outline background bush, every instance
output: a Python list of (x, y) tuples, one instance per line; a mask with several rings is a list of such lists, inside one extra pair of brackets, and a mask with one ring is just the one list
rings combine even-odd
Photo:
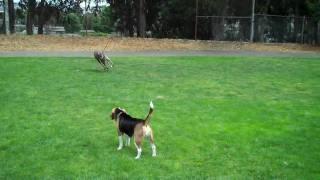
[(81, 28), (81, 26), (79, 16), (78, 17), (75, 13), (71, 13), (67, 15), (64, 18), (63, 22), (65, 29), (67, 33), (72, 33), (79, 32)]

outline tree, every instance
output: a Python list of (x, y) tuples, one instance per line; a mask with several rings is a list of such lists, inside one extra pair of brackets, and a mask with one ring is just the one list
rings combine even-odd
[[(55, 22), (61, 22), (61, 18), (63, 14), (73, 13), (80, 14), (82, 13), (82, 10), (80, 6), (81, 1), (79, 0), (52, 0), (48, 1), (44, 0), (40, 0), (40, 3), (35, 0), (20, 0), (19, 5), (23, 11), (26, 11), (27, 21), (26, 25), (27, 33), (28, 34), (33, 34), (33, 25), (36, 24), (38, 25), (38, 34), (43, 34), (43, 28), (46, 23), (53, 18), (57, 21)], [(20, 15), (24, 13), (19, 12)]]
[(308, 3), (308, 8), (310, 12), (310, 13), (314, 19), (314, 26), (317, 28), (314, 28), (314, 35), (316, 38), (315, 37), (315, 42), (318, 44), (320, 44), (320, 33), (319, 35), (320, 27), (320, 0), (309, 0)]
[[(136, 32), (138, 37), (144, 37), (147, 31), (152, 31), (153, 36), (158, 37), (181, 38), (193, 38), (194, 34), (195, 8), (195, 0), (49, 0), (19, 0), (24, 3), (27, 14), (27, 30), (28, 34), (32, 33), (30, 30), (33, 24), (38, 24), (38, 33), (43, 34), (43, 26), (49, 19), (56, 18), (58, 22), (62, 22), (61, 17), (71, 13), (78, 16), (83, 14), (80, 3), (86, 1), (85, 13), (86, 12), (85, 18), (89, 17), (88, 12), (93, 15), (92, 19), (91, 27), (98, 31), (104, 32), (111, 31), (112, 28), (126, 36), (134, 36)], [(312, 15), (317, 18), (319, 13), (317, 4), (320, 0), (283, 0), (279, 1), (267, 0), (259, 0), (256, 4), (256, 12), (262, 14), (297, 15), (301, 16), (306, 15)], [(199, 15), (215, 16), (250, 16), (251, 12), (251, 0), (199, 0)], [(226, 34), (224, 26), (236, 23), (223, 17), (220, 21), (214, 18), (202, 19), (199, 20), (198, 35), (200, 39), (224, 39)], [(247, 24), (241, 22), (240, 25), (241, 32), (248, 32), (246, 28)], [(109, 2), (109, 7), (102, 9), (99, 4), (103, 1)], [(89, 6), (94, 2), (94, 7)], [(307, 2), (312, 5), (307, 6)], [(82, 21), (86, 23), (90, 21)]]
[(23, 24), (27, 23), (26, 22), (26, 12), (20, 8), (18, 8), (17, 10), (16, 8), (15, 17), (16, 21), (18, 21), (22, 23)]
[(195, 20), (194, 22), (195, 12), (194, 1), (190, 1), (186, 0), (183, 1), (179, 0), (171, 0), (169, 1), (162, 1), (158, 19), (159, 19), (160, 24), (161, 28), (159, 30), (156, 34), (160, 33), (159, 35), (160, 37), (181, 38), (192, 38), (194, 34), (194, 26)]
[(316, 21), (320, 21), (320, 0), (308, 0), (307, 5), (308, 5), (308, 9), (310, 13), (310, 15), (316, 19)]
[(146, 19), (145, 10), (146, 12), (145, 5), (145, 0), (136, 0), (137, 14), (137, 20), (138, 18), (137, 25), (137, 36), (140, 37), (145, 37), (146, 25)]
[(4, 16), (3, 20), (4, 30), (5, 34), (7, 34), (8, 36), (9, 32), (9, 17), (8, 6), (8, 2), (7, 0), (3, 0), (3, 4)]
[(32, 35), (33, 33), (33, 27), (34, 23), (35, 11), (37, 4), (36, 0), (20, 0), (19, 5), (21, 8), (22, 9), (26, 11), (26, 27), (27, 35)]
[(64, 17), (64, 26), (67, 33), (71, 33), (78, 32), (80, 31), (81, 27), (79, 16), (78, 17), (75, 13), (72, 13), (68, 14), (68, 15)]
[[(82, 14), (83, 11), (80, 5), (80, 3), (87, 0), (50, 0), (49, 3), (50, 1), (51, 6), (57, 8), (59, 11), (60, 12), (64, 14), (73, 13), (78, 14)], [(88, 6), (84, 8), (88, 9)], [(91, 1), (92, 0), (89, 0), (89, 4)]]
[(89, 20), (92, 19), (91, 21), (88, 21), (89, 26), (91, 22), (92, 25), (91, 28), (97, 32), (103, 32), (108, 33), (112, 31), (113, 29), (113, 23), (111, 19), (111, 11), (110, 7), (105, 7), (100, 10), (102, 12), (96, 12), (95, 16), (93, 15), (87, 16), (90, 17)]
[(45, 9), (47, 4), (45, 0), (41, 0), (37, 8), (38, 20), (38, 34), (43, 34), (43, 26), (45, 22), (44, 23), (45, 19)]
[(50, 1), (49, 3), (44, 0), (41, 0), (39, 4), (37, 6), (35, 12), (37, 16), (38, 32), (38, 34), (43, 34), (43, 30), (44, 26), (50, 19), (50, 18), (54, 17), (57, 19), (59, 18), (60, 14), (60, 12), (58, 8)]
[(118, 0), (120, 1), (112, 0), (107, 0), (108, 4), (109, 3), (112, 10), (112, 18), (115, 23), (115, 27), (117, 31), (121, 32), (123, 35), (133, 37), (134, 33), (136, 19), (135, 16), (135, 9), (134, 0)]
[(111, 9), (108, 5), (108, 7), (104, 7), (102, 10), (101, 15), (101, 23), (100, 21), (102, 28), (103, 26), (103, 32), (111, 32), (113, 30), (113, 26), (114, 22), (112, 20)]
[(306, 2), (308, 1), (304, 0), (283, 0), (279, 1), (265, 0), (258, 0), (260, 1), (256, 1), (256, 9), (258, 13), (265, 14), (285, 15), (294, 15), (298, 16), (307, 15), (308, 13), (307, 5)]
[(11, 34), (15, 33), (15, 13), (14, 4), (13, 0), (8, 0), (8, 5), (9, 21), (9, 26), (10, 32)]

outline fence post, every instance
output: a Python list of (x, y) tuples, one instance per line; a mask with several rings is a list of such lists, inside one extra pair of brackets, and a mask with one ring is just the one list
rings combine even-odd
[(197, 33), (198, 19), (198, 0), (196, 0), (196, 8), (195, 12), (196, 10), (195, 14), (196, 12), (195, 19), (195, 37), (194, 35), (196, 41), (197, 39)]
[(305, 16), (303, 17), (302, 26), (301, 38), (301, 42), (303, 45), (304, 41), (304, 33), (305, 25), (305, 21), (306, 17)]
[(255, 0), (252, 0), (252, 11), (251, 24), (251, 28), (250, 41), (253, 42), (254, 38), (254, 29), (255, 15)]
[(315, 43), (320, 44), (320, 22), (318, 19), (316, 27), (318, 29), (316, 31), (318, 32), (316, 33), (317, 35), (316, 39), (317, 37), (317, 42)]

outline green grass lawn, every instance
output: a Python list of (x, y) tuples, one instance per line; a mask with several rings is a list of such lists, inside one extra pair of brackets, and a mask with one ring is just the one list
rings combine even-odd
[[(210, 57), (114, 57), (115, 68), (109, 73), (98, 71), (92, 58), (0, 58), (0, 179), (86, 178), (138, 178), (169, 178), (192, 179), (199, 178), (242, 179), (320, 179), (320, 60), (302, 58)], [(109, 116), (112, 108), (118, 106), (125, 108), (134, 117), (146, 117), (150, 99), (155, 103), (155, 113), (151, 122), (154, 130), (158, 154), (156, 158), (151, 157), (151, 149), (149, 143), (145, 140), (141, 160), (134, 160), (137, 151), (133, 145), (117, 152), (118, 141), (115, 128)]]

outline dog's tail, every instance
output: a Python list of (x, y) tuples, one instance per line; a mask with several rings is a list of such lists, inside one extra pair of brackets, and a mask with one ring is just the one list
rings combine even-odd
[(149, 112), (146, 118), (145, 119), (145, 123), (148, 124), (149, 123), (154, 109), (154, 106), (151, 100), (150, 102), (150, 107)]

